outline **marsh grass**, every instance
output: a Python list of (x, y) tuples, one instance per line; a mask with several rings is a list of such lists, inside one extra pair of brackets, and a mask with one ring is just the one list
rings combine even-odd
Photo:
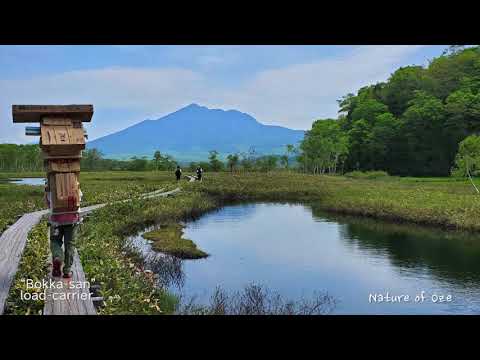
[(144, 238), (153, 241), (153, 249), (171, 255), (184, 259), (196, 259), (208, 257), (208, 254), (197, 248), (196, 244), (192, 240), (183, 238), (183, 231), (184, 227), (183, 225), (174, 223), (172, 224), (161, 225), (159, 229), (142, 234)]
[(276, 292), (263, 285), (252, 283), (244, 287), (241, 291), (229, 293), (220, 287), (216, 288), (211, 296), (208, 304), (202, 305), (195, 303), (195, 297), (180, 304), (177, 309), (177, 314), (188, 315), (323, 315), (331, 313), (335, 308), (338, 302), (332, 297), (326, 293), (315, 293), (309, 298), (304, 297), (298, 300), (287, 299)]
[(361, 179), (370, 179), (368, 180), (374, 179), (390, 177), (388, 173), (384, 171), (368, 171), (362, 172), (364, 171), (351, 171), (353, 172), (346, 173), (344, 176), (348, 178)]
[(14, 223), (17, 219), (17, 218), (25, 213), (42, 209), (43, 205), (43, 188), (26, 185), (19, 185), (4, 183), (0, 183), (0, 234), (10, 225)]

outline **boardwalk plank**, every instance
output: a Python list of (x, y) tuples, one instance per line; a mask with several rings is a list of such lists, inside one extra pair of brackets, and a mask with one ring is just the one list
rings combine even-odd
[(86, 282), (83, 270), (77, 251), (75, 251), (74, 260), (72, 271), (73, 275), (70, 281), (60, 278), (53, 278), (49, 273), (49, 277), (56, 286), (46, 290), (46, 299), (44, 309), (44, 315), (96, 315), (96, 311), (90, 296), (89, 295), (89, 288)]

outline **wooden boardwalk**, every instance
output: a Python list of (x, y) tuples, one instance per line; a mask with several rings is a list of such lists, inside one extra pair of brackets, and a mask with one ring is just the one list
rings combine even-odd
[(51, 267), (49, 271), (48, 279), (51, 279), (54, 285), (46, 290), (46, 297), (43, 315), (96, 315), (96, 311), (90, 293), (90, 284), (86, 281), (84, 273), (77, 251), (75, 249), (74, 262), (72, 268), (73, 277), (70, 281), (60, 278), (55, 278), (51, 277)]
[[(3, 315), (5, 307), (5, 302), (8, 296), (11, 285), (17, 271), (22, 254), (26, 244), (29, 233), (35, 225), (39, 223), (42, 217), (48, 214), (48, 209), (25, 214), (15, 223), (2, 233), (0, 237), (0, 315)], [(74, 275), (71, 281), (71, 286), (63, 286), (63, 290), (52, 288), (47, 290), (47, 297), (43, 314), (96, 314), (95, 309), (91, 300), (82, 300), (82, 293), (84, 293), (83, 297), (87, 296), (90, 290), (82, 286), (71, 289), (74, 285), (85, 283), (85, 277), (81, 263), (77, 252), (76, 251), (72, 270)], [(140, 198), (145, 199), (157, 197), (165, 197), (173, 195), (179, 192), (179, 188), (170, 191), (162, 193), (162, 189), (149, 193), (145, 194)], [(80, 209), (81, 216), (92, 211), (106, 206), (108, 204), (97, 204)], [(52, 296), (48, 296), (49, 292)], [(59, 282), (64, 282), (63, 279)], [(123, 201), (129, 201), (129, 199)]]

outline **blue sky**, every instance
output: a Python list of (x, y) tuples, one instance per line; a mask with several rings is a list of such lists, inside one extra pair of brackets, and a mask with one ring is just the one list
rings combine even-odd
[(77, 46), (0, 46), (0, 142), (26, 143), (33, 140), (24, 136), (24, 126), (11, 123), (11, 104), (51, 104), (92, 103), (95, 110), (93, 122), (86, 126), (91, 139), (117, 131), (148, 118), (155, 119), (191, 103), (197, 103), (211, 108), (234, 109), (251, 114), (261, 122), (306, 130), (316, 118), (335, 117), (338, 109), (336, 100), (349, 92), (356, 92), (359, 87), (387, 79), (397, 67), (409, 65), (428, 65), (428, 60), (441, 54), (447, 46), (414, 46), (410, 45), (362, 46), (122, 46)]

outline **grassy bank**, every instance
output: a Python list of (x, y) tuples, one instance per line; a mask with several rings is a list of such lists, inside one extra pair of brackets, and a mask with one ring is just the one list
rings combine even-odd
[(143, 236), (146, 239), (153, 241), (152, 249), (184, 259), (196, 259), (208, 257), (208, 254), (197, 248), (196, 244), (192, 240), (183, 238), (183, 225), (179, 224), (170, 224), (166, 225), (162, 225), (159, 229), (145, 233)]
[[(332, 210), (338, 212), (392, 220), (396, 222), (410, 222), (446, 228), (479, 231), (480, 227), (480, 199), (467, 180), (433, 178), (429, 179), (380, 177), (373, 179), (354, 178), (335, 176), (318, 176), (281, 172), (265, 174), (254, 174), (206, 173), (203, 183), (181, 181), (182, 192), (174, 197), (143, 200), (112, 204), (98, 211), (86, 219), (79, 232), (77, 245), (88, 281), (100, 284), (105, 303), (101, 312), (107, 314), (168, 314), (174, 311), (177, 300), (165, 291), (155, 288), (151, 277), (143, 271), (141, 259), (126, 248), (125, 237), (154, 224), (170, 225), (196, 218), (206, 212), (235, 201), (289, 201), (314, 203), (323, 210)], [(171, 189), (179, 185), (173, 181), (173, 174), (162, 172), (113, 172), (93, 173), (83, 172), (81, 176), (81, 186), (85, 196), (83, 205), (120, 200), (158, 189)], [(31, 209), (40, 208), (42, 189), (10, 184), (1, 184), (13, 203), (20, 203), (16, 211), (10, 211), (2, 200), (0, 215), (6, 223), (29, 208), (23, 204), (33, 201)]]

